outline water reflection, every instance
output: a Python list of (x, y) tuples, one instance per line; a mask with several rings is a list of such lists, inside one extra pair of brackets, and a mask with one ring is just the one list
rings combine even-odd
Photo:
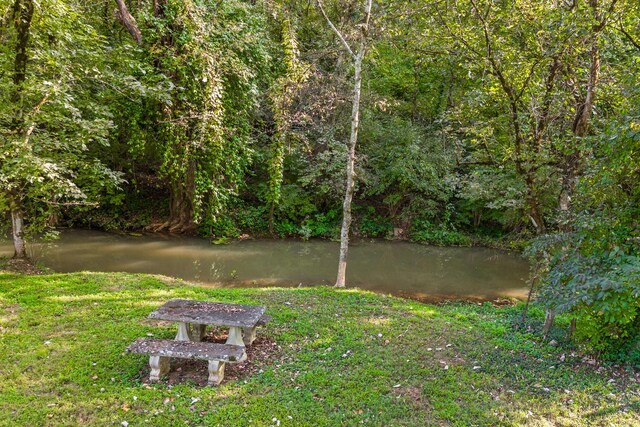
[[(153, 235), (138, 237), (83, 230), (62, 231), (60, 240), (50, 243), (40, 243), (31, 246), (33, 256), (47, 266), (59, 272), (84, 271), (123, 271), (160, 274), (225, 286), (254, 286), (275, 285), (286, 286), (332, 284), (335, 279), (339, 246), (336, 242), (314, 241), (249, 240), (222, 246), (213, 245), (204, 239)], [(501, 296), (524, 297), (528, 264), (518, 256), (501, 251), (482, 248), (441, 248), (401, 242), (377, 241), (360, 241), (350, 247), (347, 281), (349, 285), (376, 291), (413, 296), (426, 296), (433, 295), (490, 298)], [(11, 255), (11, 246), (7, 243), (0, 245), (0, 255)]]

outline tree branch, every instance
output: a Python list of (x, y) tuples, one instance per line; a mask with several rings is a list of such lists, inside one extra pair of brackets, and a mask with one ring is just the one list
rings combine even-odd
[(636, 49), (640, 50), (640, 43), (635, 40), (634, 39), (625, 29), (621, 21), (620, 23), (619, 30), (628, 40)]
[[(608, 21), (609, 17), (612, 13), (615, 7), (618, 0), (613, 0), (610, 5), (608, 9), (604, 13), (601, 18), (600, 22), (593, 29), (595, 33), (600, 32), (606, 25)], [(597, 8), (598, 4), (595, 0), (590, 1), (591, 6), (594, 10), (595, 16), (596, 18), (600, 18), (597, 12)]]
[(115, 0), (118, 9), (115, 12), (116, 19), (118, 19), (127, 29), (131, 35), (138, 45), (142, 45), (142, 37), (141, 32), (138, 27), (134, 17), (129, 12), (124, 0)]
[(542, 135), (549, 123), (549, 114), (552, 101), (552, 95), (558, 70), (560, 66), (559, 54), (553, 58), (553, 62), (550, 64), (545, 85), (545, 91), (543, 97), (541, 114), (533, 128), (538, 145), (539, 146), (541, 145)]
[(373, 0), (367, 0), (367, 2), (365, 8), (365, 13), (366, 15), (364, 24), (363, 29), (364, 34), (363, 35), (364, 37), (368, 36), (370, 17), (371, 17), (372, 1)]
[[(34, 107), (30, 113), (30, 116), (33, 117), (39, 112), (42, 107), (48, 100), (51, 95), (56, 91), (57, 87), (54, 85), (49, 92), (45, 94), (39, 103)], [(29, 142), (31, 135), (36, 128), (37, 124), (34, 119), (31, 125), (27, 129), (25, 135), (24, 145), (27, 146)]]
[[(353, 59), (357, 58), (339, 30), (335, 26), (326, 13), (323, 7), (321, 0), (316, 0), (318, 6), (323, 16), (332, 30), (338, 37), (341, 43), (345, 49), (351, 56)], [(369, 0), (368, 4), (368, 8), (369, 14), (367, 14), (367, 24), (368, 22), (368, 18), (370, 14), (371, 5), (371, 1)]]
[(46, 204), (54, 206), (89, 206), (98, 207), (100, 203), (96, 202), (88, 202), (84, 201), (72, 202), (59, 202), (43, 199), (41, 198), (36, 200)]

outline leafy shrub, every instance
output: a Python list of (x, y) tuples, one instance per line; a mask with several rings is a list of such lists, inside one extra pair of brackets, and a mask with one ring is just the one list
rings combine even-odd
[(269, 227), (268, 220), (268, 214), (266, 206), (241, 206), (237, 211), (235, 215), (237, 227), (243, 232), (260, 233), (258, 234), (266, 233)]
[(230, 238), (237, 238), (240, 234), (240, 230), (236, 227), (235, 223), (231, 217), (227, 215), (220, 215), (215, 218), (208, 218), (199, 225), (198, 232), (199, 234), (207, 237)]
[(410, 236), (413, 241), (433, 244), (443, 246), (466, 246), (471, 245), (472, 241), (471, 238), (459, 232), (452, 227), (443, 224), (439, 225), (436, 225), (427, 220), (422, 219), (418, 219), (413, 222), (411, 229)]
[(382, 216), (377, 213), (375, 208), (371, 206), (366, 208), (365, 212), (357, 223), (357, 230), (362, 237), (385, 237), (393, 231), (393, 225), (389, 219)]
[(309, 193), (299, 186), (294, 184), (287, 184), (282, 187), (282, 194), (281, 199), (276, 209), (276, 216), (279, 222), (297, 224), (301, 223), (304, 218), (316, 212), (317, 209), (312, 200)]
[(340, 216), (337, 209), (332, 209), (325, 213), (318, 213), (304, 220), (300, 228), (300, 233), (305, 240), (311, 237), (321, 237), (333, 239), (338, 238), (340, 230)]
[(282, 238), (291, 236), (298, 235), (299, 228), (296, 224), (291, 222), (288, 219), (283, 221), (274, 223), (274, 231), (278, 236)]
[(612, 353), (618, 353), (631, 346), (637, 341), (640, 329), (640, 258), (634, 255), (628, 255), (618, 247), (603, 251), (595, 251), (587, 255), (569, 246), (564, 246), (563, 250), (556, 252), (539, 297), (548, 305), (558, 311), (571, 313), (577, 320), (576, 338), (580, 339), (587, 347), (597, 351)]

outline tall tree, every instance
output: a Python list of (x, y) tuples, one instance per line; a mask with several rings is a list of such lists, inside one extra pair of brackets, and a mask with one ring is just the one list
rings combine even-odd
[(352, 217), (351, 207), (355, 185), (355, 164), (360, 115), (360, 104), (363, 60), (369, 39), (369, 28), (372, 5), (372, 0), (366, 0), (364, 11), (363, 22), (359, 24), (360, 30), (357, 52), (353, 50), (343, 35), (328, 16), (321, 1), (318, 0), (317, 4), (324, 18), (353, 62), (354, 69), (351, 126), (346, 169), (347, 173), (345, 192), (343, 204), (343, 217), (340, 238), (340, 249), (336, 287), (345, 287), (348, 249), (349, 243), (349, 233)]
[(155, 72), (148, 79), (165, 78), (170, 84), (167, 97), (145, 100), (149, 115), (153, 115), (149, 138), (138, 142), (149, 148), (136, 151), (149, 153), (159, 163), (158, 174), (166, 181), (169, 195), (169, 218), (154, 229), (175, 232), (191, 232), (198, 226), (214, 224), (237, 191), (250, 158), (249, 118), (257, 103), (254, 98), (260, 79), (268, 79), (269, 73), (262, 73), (268, 55), (264, 32), (264, 15), (258, 6), (233, 0), (225, 0), (215, 7), (203, 0), (158, 0), (143, 3), (149, 13), (140, 13), (136, 20), (128, 11), (123, 0), (116, 0), (119, 19), (136, 42), (140, 40), (147, 61), (155, 66)]
[[(559, 217), (559, 232), (564, 233), (569, 233), (573, 231), (572, 201), (578, 179), (584, 167), (583, 160), (585, 149), (582, 139), (588, 136), (591, 129), (591, 121), (596, 102), (601, 70), (601, 57), (600, 36), (616, 13), (617, 0), (612, 0), (608, 3), (597, 0), (589, 0), (585, 13), (588, 24), (585, 34), (572, 49), (580, 55), (588, 58), (587, 63), (580, 64), (585, 71), (581, 73), (579, 69), (569, 66), (565, 70), (574, 96), (573, 119), (571, 130), (573, 138), (569, 137), (569, 142), (564, 150), (560, 150), (560, 160), (559, 164), (561, 180), (561, 186), (558, 201)], [(543, 330), (545, 337), (549, 332), (555, 319), (555, 310), (547, 309)], [(572, 335), (576, 327), (575, 319), (572, 319), (568, 335)]]
[[(21, 107), (24, 87), (26, 79), (28, 55), (27, 50), (31, 29), (31, 23), (34, 11), (34, 3), (30, 0), (16, 0), (13, 6), (13, 16), (16, 40), (12, 83), (13, 84), (11, 100), (14, 105), (15, 109), (10, 128), (12, 132), (19, 135), (24, 133), (24, 112)], [(5, 196), (11, 213), (12, 227), (12, 234), (14, 245), (14, 258), (27, 258), (26, 246), (24, 238), (24, 222), (23, 201), (18, 190), (8, 185)]]
[(119, 176), (102, 165), (90, 151), (90, 147), (106, 143), (106, 136), (111, 125), (108, 108), (100, 103), (100, 88), (96, 83), (103, 74), (103, 60), (104, 40), (84, 20), (77, 3), (48, 0), (37, 2), (30, 0), (14, 0), (11, 5), (7, 0), (1, 0), (0, 11), (11, 10), (13, 29), (3, 22), (0, 35), (0, 109), (0, 210), (11, 212), (15, 258), (25, 258), (27, 254), (25, 240), (26, 224), (33, 230), (38, 230), (45, 226), (48, 217), (63, 206), (95, 203), (102, 189), (119, 183)]

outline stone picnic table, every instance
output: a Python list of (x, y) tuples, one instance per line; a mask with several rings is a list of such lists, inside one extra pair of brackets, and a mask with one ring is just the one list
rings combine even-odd
[(243, 347), (251, 345), (256, 337), (256, 327), (269, 319), (264, 314), (265, 306), (258, 306), (180, 299), (175, 299), (169, 301), (148, 315), (150, 319), (179, 322), (178, 332), (174, 340), (200, 342), (204, 336), (207, 325), (229, 327), (229, 333), (226, 344), (235, 345)]
[[(220, 384), (224, 376), (225, 363), (238, 363), (247, 360), (246, 347), (252, 344), (256, 337), (256, 327), (267, 322), (272, 316), (264, 315), (265, 307), (194, 300), (175, 299), (167, 302), (156, 310), (149, 314), (148, 318), (159, 320), (178, 322), (179, 326), (175, 340), (139, 338), (126, 349), (129, 353), (148, 354), (151, 371), (149, 375), (149, 382), (159, 381), (161, 377), (169, 372), (170, 358), (199, 359), (208, 360), (208, 384), (214, 386)], [(229, 327), (229, 335), (226, 344), (202, 342), (208, 325)]]

